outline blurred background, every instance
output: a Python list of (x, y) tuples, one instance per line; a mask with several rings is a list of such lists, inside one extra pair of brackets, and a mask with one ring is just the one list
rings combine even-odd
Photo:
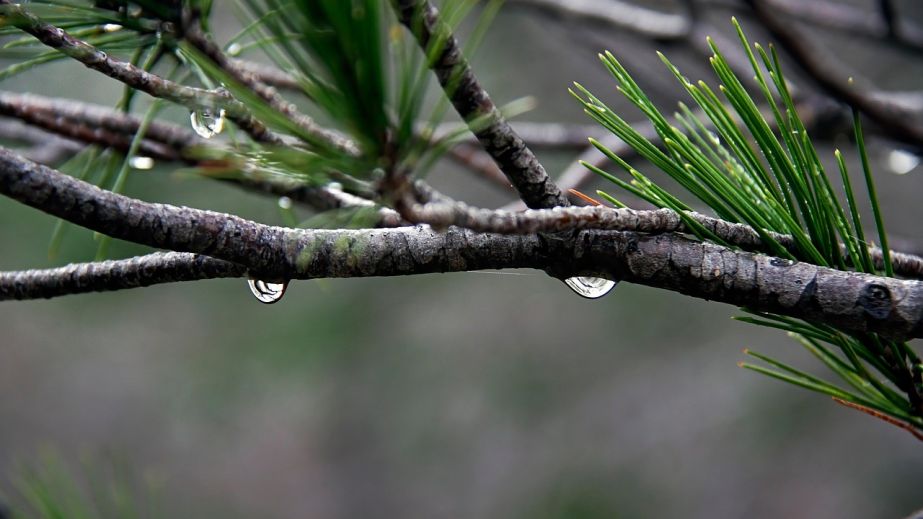
[[(908, 433), (814, 395), (736, 367), (747, 347), (826, 376), (819, 363), (783, 334), (732, 321), (736, 308), (624, 283), (602, 300), (584, 300), (539, 271), (294, 282), (280, 304), (258, 304), (242, 280), (216, 280), (0, 305), (0, 490), (9, 504), (23, 503), (20, 481), (34, 469), (58, 464), (86, 489), (96, 483), (130, 495), (144, 517), (541, 517), (730, 517), (899, 518), (923, 507), (923, 447)], [(533, 95), (538, 106), (517, 120), (588, 123), (566, 89), (577, 80), (636, 120), (595, 56), (603, 48), (614, 51), (663, 108), (685, 98), (653, 52), (661, 49), (692, 78), (713, 81), (704, 61), (685, 40), (658, 42), (604, 22), (569, 16), (522, 1), (507, 2), (473, 62), (484, 85), (500, 104)], [(923, 90), (923, 51), (837, 30), (810, 26), (810, 40), (834, 60), (885, 90)], [(177, 175), (163, 165), (131, 175), (127, 192), (141, 199), (231, 212), (269, 224), (282, 224), (275, 200), (207, 180)], [(0, 198), (0, 270), (39, 268), (92, 259), (96, 246), (91, 232), (70, 229), (60, 258), (46, 257), (55, 219)], [(892, 143), (872, 135), (872, 159), (886, 222), (892, 234), (923, 245), (923, 167), (894, 169)], [(81, 99), (112, 106), (122, 87), (78, 65), (60, 62), (5, 81), (2, 89)], [(510, 195), (446, 160), (428, 180), (457, 199), (492, 208), (511, 201)], [(702, 14), (711, 33), (732, 37), (730, 16), (737, 13), (752, 39), (767, 42), (767, 34), (734, 2), (709, 2)], [(227, 4), (217, 1), (216, 34), (220, 44), (242, 27)], [(829, 160), (834, 146), (855, 155), (847, 128), (826, 136), (822, 149)], [(557, 175), (578, 153), (539, 151), (548, 170)], [(923, 6), (911, 0), (896, 2), (906, 23), (923, 24)], [(113, 258), (145, 251), (128, 243), (113, 243)], [(875, 14), (875, 1), (840, 2)], [(642, 3), (668, 12), (683, 7), (664, 1)], [(188, 124), (188, 114), (174, 107), (168, 118)], [(787, 66), (795, 80), (809, 88), (793, 63)]]

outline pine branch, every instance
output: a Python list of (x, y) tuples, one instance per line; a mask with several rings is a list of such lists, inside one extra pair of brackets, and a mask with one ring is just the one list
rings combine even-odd
[(516, 0), (512, 3), (533, 6), (550, 12), (558, 16), (563, 15), (576, 16), (609, 24), (618, 30), (631, 31), (656, 40), (673, 40), (687, 37), (691, 29), (689, 17), (678, 14), (662, 12), (621, 0), (598, 0), (594, 1), (578, 0)]
[[(649, 233), (693, 233), (678, 213), (670, 209), (648, 210), (638, 210), (627, 208), (615, 209), (601, 206), (556, 208), (544, 210), (527, 210), (518, 212), (473, 208), (462, 202), (411, 204), (402, 215), (411, 222), (428, 224), (438, 228), (457, 226), (480, 232), (514, 234), (563, 232), (577, 230), (616, 230)], [(750, 251), (769, 252), (763, 237), (752, 228), (746, 225), (729, 222), (693, 212), (685, 212), (685, 216), (697, 222), (716, 237), (731, 245)], [(895, 273), (905, 277), (923, 279), (923, 258), (913, 255), (890, 251)], [(791, 236), (767, 231), (769, 236), (791, 252), (797, 252), (796, 243)], [(880, 270), (884, 264), (882, 249), (871, 247), (869, 253)]]
[(46, 45), (53, 48), (93, 69), (136, 89), (158, 98), (165, 99), (184, 106), (190, 109), (223, 107), (227, 112), (229, 118), (233, 121), (255, 140), (260, 142), (282, 144), (281, 139), (273, 133), (262, 123), (254, 118), (247, 108), (228, 94), (224, 94), (182, 85), (143, 70), (129, 63), (114, 58), (83, 41), (69, 35), (63, 30), (45, 22), (17, 4), (7, 0), (0, 0), (0, 15), (6, 18), (9, 23), (30, 34)]
[(882, 131), (896, 140), (923, 150), (923, 126), (906, 110), (900, 105), (883, 100), (872, 93), (861, 90), (842, 77), (835, 68), (831, 66), (829, 57), (821, 57), (792, 27), (773, 12), (766, 0), (747, 0), (757, 16), (773, 37), (818, 84), (833, 97), (858, 109), (881, 127)]
[(224, 53), (211, 39), (196, 26), (190, 26), (184, 31), (183, 37), (191, 44), (237, 81), (250, 89), (268, 103), (270, 107), (286, 116), (306, 134), (317, 140), (328, 143), (336, 149), (344, 153), (355, 156), (359, 154), (359, 150), (356, 144), (338, 133), (322, 127), (311, 118), (300, 112), (294, 104), (281, 97), (275, 89), (263, 83), (259, 77), (246, 69), (238, 66), (236, 62), (227, 57)]
[(0, 300), (20, 300), (50, 298), (74, 294), (130, 289), (165, 283), (218, 278), (241, 277), (246, 275), (246, 269), (239, 265), (199, 255), (186, 253), (156, 253), (148, 255), (122, 260), (77, 264), (51, 269), (0, 273)]
[[(201, 254), (245, 266), (250, 273), (262, 279), (386, 276), (506, 268), (536, 268), (561, 278), (593, 274), (680, 292), (688, 295), (824, 323), (852, 331), (873, 331), (892, 338), (923, 337), (923, 283), (828, 269), (730, 249), (705, 242), (697, 242), (676, 234), (651, 235), (619, 231), (582, 231), (570, 237), (550, 241), (537, 234), (509, 235), (486, 234), (453, 228), (441, 233), (426, 227), (365, 230), (301, 230), (267, 226), (226, 214), (140, 201), (109, 192), (29, 161), (0, 149), (0, 192), (18, 201), (109, 236), (159, 248)], [(18, 273), (1, 275), (40, 280), (53, 285), (61, 284), (54, 276)], [(19, 286), (20, 293), (42, 293), (44, 289)]]
[(457, 40), (446, 23), (439, 18), (438, 10), (427, 0), (393, 0), (401, 22), (414, 34), (424, 52), (429, 51), (433, 45), (440, 45), (432, 67), (439, 81), (456, 110), (468, 124), (472, 131), (516, 189), (528, 207), (536, 209), (570, 205), (567, 198), (550, 178), (536, 157), (502, 115), (487, 93), (481, 86), (464, 56)]
[[(66, 99), (52, 98), (30, 94), (18, 94), (0, 91), (0, 115), (14, 117), (48, 131), (80, 142), (108, 147), (124, 152), (128, 150), (134, 135), (141, 126), (141, 118), (105, 107)], [(222, 179), (246, 189), (288, 198), (307, 205), (318, 211), (375, 206), (370, 200), (328, 187), (307, 185), (301, 182), (277, 177), (256, 178), (243, 177)], [(198, 164), (198, 154), (189, 152), (194, 147), (207, 146), (206, 141), (184, 127), (158, 121), (148, 124), (140, 149), (141, 153), (160, 160), (181, 161), (191, 164)], [(380, 207), (376, 226), (393, 227), (403, 224), (400, 216), (392, 210)]]

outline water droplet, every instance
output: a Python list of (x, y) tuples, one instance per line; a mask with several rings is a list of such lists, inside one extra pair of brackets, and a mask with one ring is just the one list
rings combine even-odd
[(288, 286), (289, 282), (280, 283), (276, 283), (250, 278), (248, 282), (249, 287), (253, 295), (261, 302), (267, 304), (272, 304), (278, 302), (283, 296)]
[(102, 26), (102, 28), (103, 32), (110, 33), (116, 32), (122, 29), (122, 25), (111, 23), (107, 23)]
[(242, 47), (239, 43), (235, 42), (227, 46), (226, 53), (230, 56), (237, 56), (242, 52)]
[(139, 170), (148, 170), (152, 169), (155, 163), (151, 157), (141, 156), (135, 156), (130, 159), (129, 164), (131, 168)]
[(602, 278), (592, 277), (573, 277), (563, 280), (574, 292), (583, 297), (591, 299), (599, 298), (607, 294), (616, 286), (618, 282)]
[(284, 196), (279, 198), (278, 202), (278, 206), (282, 209), (291, 209), (293, 204), (291, 198)]
[(890, 152), (888, 156), (888, 164), (893, 173), (900, 175), (907, 174), (918, 166), (920, 162), (920, 157), (915, 154), (899, 149), (895, 149)]
[(200, 108), (190, 113), (190, 120), (192, 127), (197, 134), (205, 139), (209, 139), (223, 131), (225, 120), (225, 109), (220, 109), (216, 111), (212, 109)]

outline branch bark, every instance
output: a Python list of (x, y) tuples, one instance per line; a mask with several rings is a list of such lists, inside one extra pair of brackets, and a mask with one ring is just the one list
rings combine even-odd
[[(558, 279), (578, 275), (594, 275), (667, 289), (693, 296), (829, 324), (851, 331), (871, 331), (899, 339), (923, 336), (923, 283), (834, 270), (731, 249), (669, 233), (653, 235), (624, 231), (584, 231), (550, 240), (539, 234), (502, 235), (452, 228), (440, 233), (428, 227), (360, 230), (303, 230), (271, 227), (226, 214), (140, 201), (103, 190), (0, 149), (0, 192), (23, 203), (113, 237), (160, 248), (200, 254), (244, 266), (251, 275), (268, 280), (402, 275), (504, 268), (540, 268)], [(39, 284), (59, 283), (58, 277), (41, 272), (0, 274), (0, 285), (17, 289), (5, 288), (5, 293), (42, 293), (54, 288), (24, 288), (23, 278)], [(83, 273), (82, 280), (92, 275), (92, 268), (70, 267)]]
[(441, 45), (432, 67), (440, 83), (457, 111), (518, 192), (529, 208), (546, 208), (569, 205), (567, 198), (550, 178), (542, 165), (520, 137), (505, 119), (475, 76), (450, 28), (439, 17), (438, 10), (427, 0), (393, 0), (401, 21), (415, 36), (424, 52), (432, 51), (432, 45)]
[(8, 0), (0, 0), (0, 15), (6, 18), (7, 22), (32, 35), (43, 43), (82, 63), (87, 67), (102, 73), (131, 87), (157, 97), (185, 106), (191, 109), (224, 107), (231, 119), (256, 141), (267, 143), (282, 144), (281, 139), (267, 128), (264, 124), (253, 117), (244, 105), (229, 95), (191, 87), (179, 84), (143, 70), (129, 63), (114, 58), (83, 41), (72, 37), (63, 30), (43, 21), (17, 4)]

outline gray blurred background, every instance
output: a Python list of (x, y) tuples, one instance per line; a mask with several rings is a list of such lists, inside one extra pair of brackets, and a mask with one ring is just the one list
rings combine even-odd
[[(827, 376), (818, 363), (783, 334), (731, 321), (735, 308), (623, 283), (602, 300), (585, 301), (539, 271), (509, 273), (464, 273), (406, 278), (295, 282), (279, 305), (263, 306), (251, 296), (244, 280), (218, 280), (0, 305), (0, 488), (12, 503), (21, 501), (11, 481), (50, 450), (81, 479), (85, 464), (114, 464), (150, 501), (154, 517), (542, 517), (738, 517), (899, 518), (923, 506), (923, 445), (905, 432), (812, 394), (737, 368), (745, 346)], [(533, 95), (539, 104), (521, 120), (587, 122), (566, 89), (575, 79), (628, 113), (595, 54), (606, 47), (617, 53), (665, 108), (683, 97), (653, 52), (661, 48), (693, 78), (713, 79), (684, 45), (652, 43), (623, 31), (510, 3), (494, 23), (474, 63), (483, 83), (500, 103)], [(142, 199), (233, 212), (268, 224), (282, 223), (274, 201), (213, 182), (175, 175), (161, 167), (132, 175), (127, 192)], [(0, 270), (35, 268), (93, 259), (93, 234), (75, 229), (68, 233), (62, 258), (49, 261), (46, 249), (55, 219), (0, 198)], [(813, 42), (883, 88), (923, 90), (923, 57), (837, 31), (811, 30)], [(921, 244), (923, 167), (895, 176), (887, 166), (891, 144), (873, 137), (873, 166), (890, 232)], [(39, 69), (4, 83), (3, 89), (77, 98), (113, 106), (121, 87), (77, 65), (66, 63)], [(433, 171), (430, 181), (453, 197), (490, 208), (510, 201), (505, 194), (447, 161)], [(218, 2), (219, 43), (241, 26), (222, 2)], [(549, 170), (557, 174), (572, 161), (576, 153), (539, 153)], [(717, 31), (730, 36), (732, 9), (716, 8), (707, 12)], [(833, 143), (854, 155), (848, 134), (833, 137), (821, 148), (830, 159)], [(899, 2), (904, 16), (923, 24), (918, 2)], [(768, 41), (757, 25), (745, 16), (741, 19), (753, 40)], [(129, 256), (145, 249), (117, 242), (111, 255)], [(189, 121), (184, 112), (174, 109), (169, 117)]]

